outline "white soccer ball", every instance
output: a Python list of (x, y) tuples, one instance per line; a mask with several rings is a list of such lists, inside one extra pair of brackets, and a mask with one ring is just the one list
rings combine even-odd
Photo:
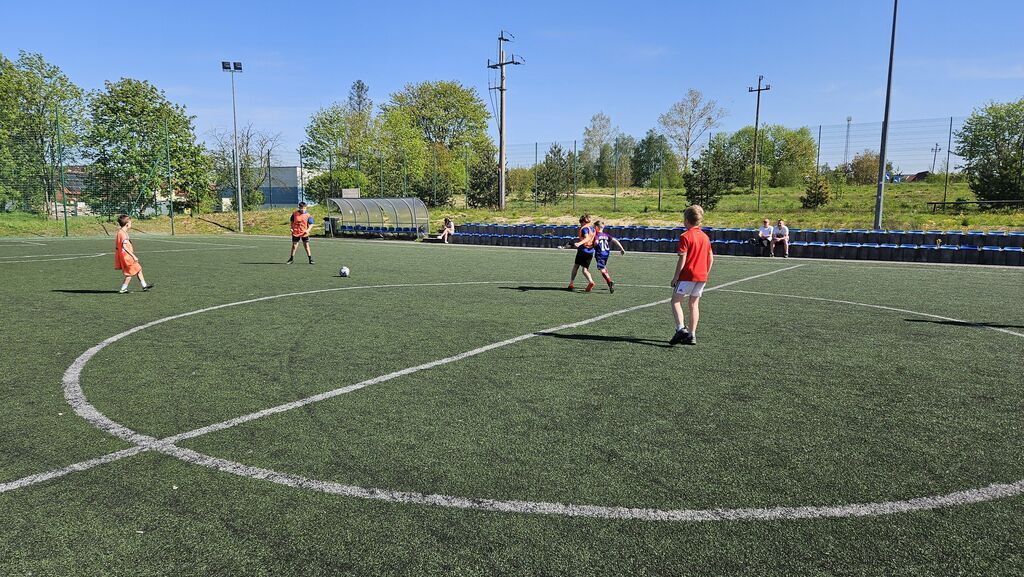
[(342, 277), (349, 277), (350, 275), (350, 270), (348, 267), (344, 266), (340, 268), (339, 272), (339, 276)]

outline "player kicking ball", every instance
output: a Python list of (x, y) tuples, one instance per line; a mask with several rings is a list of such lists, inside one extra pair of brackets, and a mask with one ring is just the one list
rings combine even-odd
[[(710, 239), (700, 228), (704, 215), (703, 209), (697, 205), (693, 205), (684, 210), (684, 219), (687, 229), (680, 237), (678, 248), (678, 258), (671, 285), (675, 289), (671, 301), (671, 305), (676, 325), (676, 331), (669, 341), (670, 346), (681, 342), (688, 345), (696, 345), (696, 331), (699, 318), (699, 301), (705, 286), (713, 261)], [(687, 298), (690, 317), (689, 331), (687, 330), (682, 303)]]
[(300, 202), (290, 218), (292, 241), (291, 252), (286, 264), (292, 264), (297, 248), (299, 242), (301, 241), (304, 247), (310, 265), (314, 264), (309, 243), (309, 232), (314, 222), (313, 217), (306, 211), (306, 202)]
[(571, 274), (570, 282), (566, 290), (574, 291), (574, 281), (579, 270), (582, 266), (584, 276), (588, 282), (584, 292), (591, 292), (595, 284), (589, 268), (593, 260), (595, 251), (594, 247), (595, 237), (595, 233), (594, 228), (590, 225), (591, 219), (590, 215), (586, 214), (580, 217), (577, 242), (569, 243), (565, 248), (575, 248), (577, 251)]
[(608, 287), (610, 293), (614, 293), (614, 283), (611, 278), (607, 268), (607, 264), (611, 251), (611, 243), (618, 247), (620, 255), (625, 255), (625, 251), (619, 241), (604, 230), (604, 223), (601, 221), (596, 221), (594, 225), (595, 235), (595, 244), (597, 268), (607, 283)]

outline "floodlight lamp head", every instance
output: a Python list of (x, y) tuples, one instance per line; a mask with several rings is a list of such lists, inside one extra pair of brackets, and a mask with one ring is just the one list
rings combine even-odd
[(241, 62), (233, 62), (233, 70), (237, 72), (242, 72), (242, 66)]
[(230, 72), (231, 68), (231, 63), (227, 61), (222, 61), (221, 63), (222, 67), (222, 71), (225, 71)]

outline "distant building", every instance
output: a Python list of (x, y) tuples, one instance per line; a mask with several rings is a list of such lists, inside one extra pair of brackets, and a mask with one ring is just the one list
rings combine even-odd
[[(313, 204), (304, 194), (304, 187), (310, 179), (320, 174), (322, 171), (296, 166), (271, 166), (269, 183), (265, 178), (260, 187), (263, 197), (263, 208), (288, 207), (297, 205), (301, 201)], [(220, 189), (220, 210), (229, 210), (231, 206), (236, 192), (233, 187)]]

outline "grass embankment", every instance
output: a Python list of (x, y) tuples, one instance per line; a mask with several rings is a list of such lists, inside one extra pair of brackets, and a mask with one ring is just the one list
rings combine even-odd
[[(574, 200), (566, 199), (556, 204), (535, 206), (532, 201), (519, 198), (510, 199), (506, 211), (466, 208), (463, 198), (457, 196), (453, 207), (431, 209), (431, 230), (437, 229), (444, 216), (451, 216), (457, 224), (469, 222), (507, 222), (574, 223), (580, 213), (589, 212), (614, 225), (678, 225), (681, 212), (688, 204), (683, 190), (663, 189), (660, 210), (657, 189), (626, 189), (615, 192), (610, 189), (581, 189)], [(871, 228), (873, 223), (875, 186), (845, 186), (842, 191), (833, 191), (833, 201), (825, 207), (816, 210), (802, 209), (799, 199), (804, 190), (799, 187), (762, 189), (759, 210), (757, 196), (745, 190), (726, 195), (715, 209), (707, 212), (706, 225), (716, 227), (748, 227), (757, 225), (762, 218), (784, 218), (794, 228)], [(882, 226), (887, 229), (998, 230), (1024, 229), (1024, 209), (981, 211), (974, 208), (933, 212), (926, 202), (943, 200), (943, 184), (908, 183), (887, 186)], [(61, 236), (65, 233), (63, 220), (47, 220), (34, 215), (13, 213), (0, 215), (0, 237)], [(176, 234), (214, 234), (237, 232), (237, 217), (234, 212), (175, 217)], [(245, 233), (288, 235), (288, 219), (292, 208), (248, 211), (244, 215)], [(69, 235), (74, 236), (96, 236), (113, 235), (117, 225), (104, 217), (80, 216), (68, 219)], [(170, 234), (171, 228), (169, 217), (136, 220), (136, 234)], [(965, 183), (950, 185), (947, 199), (976, 200)], [(326, 214), (324, 207), (312, 207), (311, 213), (319, 223)]]

